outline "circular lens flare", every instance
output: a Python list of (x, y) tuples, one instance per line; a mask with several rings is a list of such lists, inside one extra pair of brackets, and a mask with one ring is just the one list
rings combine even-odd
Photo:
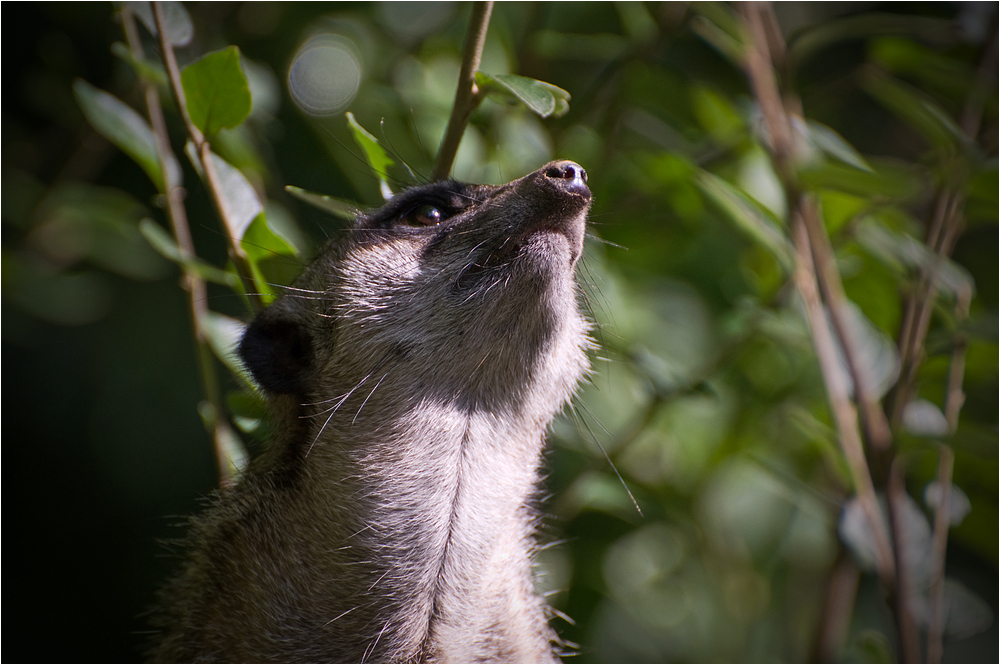
[(344, 110), (353, 100), (361, 83), (361, 65), (353, 47), (346, 39), (337, 35), (326, 34), (311, 38), (297, 52), (288, 73), (288, 85), (291, 96), (300, 109), (313, 116), (328, 116)]

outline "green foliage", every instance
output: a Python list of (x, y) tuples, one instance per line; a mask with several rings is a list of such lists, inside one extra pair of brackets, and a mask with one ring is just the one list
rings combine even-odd
[(564, 90), (551, 84), (522, 76), (497, 74), (492, 75), (481, 72), (476, 72), (476, 82), (482, 93), (495, 95), (500, 97), (509, 96), (521, 102), (531, 110), (543, 118), (551, 117), (558, 118), (568, 113), (570, 94)]
[(78, 103), (92, 126), (140, 165), (161, 192), (166, 190), (156, 151), (155, 139), (148, 122), (134, 110), (112, 95), (98, 89), (83, 80), (74, 81), (73, 90)]
[(240, 51), (235, 47), (230, 47), (206, 55), (183, 69), (181, 76), (188, 112), (193, 122), (205, 135), (212, 136), (222, 128), (232, 129), (241, 124), (250, 113), (252, 105), (251, 93), (240, 64)]
[(393, 195), (387, 181), (389, 169), (394, 163), (379, 143), (377, 139), (359, 124), (352, 113), (348, 112), (346, 116), (356, 143), (361, 148), (374, 175), (378, 178), (384, 199), (388, 200)]
[(285, 188), (288, 193), (301, 200), (321, 210), (346, 220), (354, 220), (358, 212), (358, 207), (351, 204), (333, 197), (312, 192), (307, 191), (301, 188), (290, 185)]
[[(251, 223), (264, 210), (253, 187), (241, 171), (213, 152), (209, 156), (219, 180), (218, 187), (220, 194), (220, 205), (229, 236), (236, 241), (241, 240)], [(188, 153), (197, 169), (200, 164), (197, 158), (193, 156), (193, 149), (189, 149)], [(188, 147), (193, 148), (189, 142)]]

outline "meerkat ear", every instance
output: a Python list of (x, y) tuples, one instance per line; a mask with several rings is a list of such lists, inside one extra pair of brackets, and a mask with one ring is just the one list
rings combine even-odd
[(247, 368), (262, 387), (268, 391), (281, 394), (302, 392), (305, 377), (312, 364), (313, 351), (311, 338), (307, 330), (296, 322), (284, 318), (270, 308), (258, 315), (247, 328), (239, 347), (239, 354)]

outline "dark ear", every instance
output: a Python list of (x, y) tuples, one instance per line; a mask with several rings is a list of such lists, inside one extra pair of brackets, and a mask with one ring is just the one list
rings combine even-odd
[(247, 368), (263, 388), (274, 393), (298, 393), (303, 389), (305, 377), (312, 364), (312, 342), (309, 334), (300, 324), (274, 316), (273, 310), (266, 310), (256, 317), (245, 332), (239, 347), (239, 354)]

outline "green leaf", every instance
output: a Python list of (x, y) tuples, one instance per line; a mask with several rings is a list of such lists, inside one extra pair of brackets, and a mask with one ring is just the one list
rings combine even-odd
[(475, 76), (477, 85), (487, 94), (496, 94), (512, 96), (522, 102), (532, 111), (542, 117), (560, 117), (568, 111), (569, 105), (570, 93), (554, 85), (531, 78), (515, 75), (505, 75), (501, 74), (493, 75), (478, 71)]
[(254, 282), (266, 304), (272, 301), (278, 296), (278, 287), (291, 284), (302, 271), (303, 265), (296, 257), (296, 248), (272, 228), (267, 219), (265, 213), (261, 213), (253, 221), (248, 228), (242, 240), (242, 246), (247, 255), (253, 275)]
[(888, 638), (881, 632), (871, 629), (867, 629), (859, 632), (855, 642), (857, 651), (860, 655), (861, 662), (890, 664), (898, 662)]
[(237, 288), (240, 284), (238, 277), (234, 274), (218, 268), (195, 257), (185, 258), (183, 253), (169, 234), (151, 219), (142, 219), (139, 224), (139, 231), (159, 254), (181, 266), (186, 271), (197, 275), (204, 280), (233, 288)]
[(56, 272), (50, 263), (25, 253), (18, 253), (4, 249), (1, 263), (3, 268), (3, 296), (5, 303), (13, 303), (25, 311), (46, 321), (62, 326), (71, 326), (87, 324), (101, 319), (111, 310), (114, 302), (114, 285), (105, 272), (97, 270)]
[(268, 200), (265, 204), (264, 213), (266, 217), (268, 227), (292, 249), (294, 256), (300, 257), (306, 254), (311, 255), (312, 242), (301, 230), (293, 217), (284, 206), (273, 200)]
[(994, 617), (993, 612), (989, 604), (958, 581), (951, 578), (944, 578), (944, 600), (943, 604), (947, 609), (946, 621), (944, 630), (946, 639), (957, 641), (968, 638), (976, 634), (989, 629), (994, 624)]
[(319, 209), (332, 214), (340, 218), (351, 221), (355, 219), (359, 211), (358, 207), (345, 201), (329, 196), (315, 193), (290, 185), (285, 187), (285, 191), (297, 198)]
[(871, 95), (890, 111), (913, 128), (925, 138), (931, 147), (955, 153), (970, 143), (959, 127), (939, 105), (921, 92), (873, 68), (869, 68), (862, 78), (862, 85)]
[[(950, 526), (958, 526), (972, 510), (971, 502), (967, 494), (957, 485), (951, 484), (948, 511)], [(923, 495), (925, 504), (929, 510), (936, 511), (940, 507), (942, 487), (938, 481), (934, 480), (925, 487)], [(943, 413), (940, 419), (944, 419)]]
[(249, 225), (263, 209), (254, 189), (241, 172), (216, 154), (210, 152), (210, 158), (214, 167), (222, 193), (223, 217), (232, 238), (237, 241), (241, 240)]
[(228, 426), (216, 427), (215, 434), (215, 444), (218, 455), (223, 460), (225, 465), (222, 471), (223, 478), (222, 482), (224, 486), (235, 482), (247, 466), (249, 462), (249, 457), (245, 446), (237, 434)]
[(122, 190), (79, 183), (65, 183), (52, 188), (33, 213), (36, 223), (35, 248), (66, 267), (82, 258), (109, 271), (134, 279), (142, 280), (163, 278), (172, 272), (170, 265), (151, 249), (138, 230), (138, 222), (148, 212), (140, 202)]
[(351, 112), (347, 112), (346, 115), (356, 143), (361, 147), (372, 170), (380, 182), (380, 188), (384, 199), (392, 198), (392, 192), (388, 185), (387, 179), (388, 169), (394, 163), (379, 143), (377, 139), (359, 124)]
[(967, 270), (955, 262), (932, 251), (923, 243), (907, 235), (894, 232), (885, 227), (874, 219), (869, 217), (856, 226), (855, 236), (861, 246), (872, 256), (904, 276), (915, 270), (924, 271), (933, 276), (937, 288), (948, 293), (953, 297), (973, 294), (975, 290), (974, 278)]
[(964, 99), (976, 84), (974, 66), (964, 58), (956, 58), (945, 53), (936, 52), (922, 40), (892, 35), (870, 40), (868, 50), (870, 60), (898, 76), (904, 76), (911, 81), (918, 82), (924, 91), (942, 93), (954, 100)]
[(872, 168), (855, 148), (836, 132), (827, 126), (812, 120), (806, 120), (807, 133), (810, 141), (814, 146), (825, 154), (858, 169), (869, 172), (873, 172)]
[(800, 183), (808, 190), (822, 190), (827, 189), (862, 197), (872, 197), (884, 200), (906, 200), (920, 193), (921, 183), (917, 173), (914, 169), (888, 164), (875, 165), (874, 170), (866, 170), (839, 162), (814, 162), (799, 171)]
[(695, 183), (706, 196), (713, 201), (735, 226), (772, 253), (787, 271), (791, 271), (793, 252), (778, 222), (759, 205), (743, 192), (724, 180), (704, 170), (699, 170), (695, 176)]
[(902, 13), (866, 12), (849, 16), (819, 21), (797, 30), (790, 38), (788, 50), (788, 60), (796, 70), (833, 45), (843, 41), (856, 42), (880, 34), (907, 34), (924, 43), (938, 45), (954, 45), (960, 38), (951, 19), (944, 18), (906, 15)]
[(738, 18), (732, 8), (721, 2), (699, 2), (691, 4), (689, 8), (692, 14), (689, 24), (692, 31), (730, 60), (734, 64), (742, 69), (745, 59), (745, 37)]
[(721, 145), (731, 145), (742, 139), (746, 133), (745, 122), (737, 110), (725, 96), (708, 86), (702, 85), (692, 85), (689, 92), (690, 96), (691, 109), (700, 126)]
[[(175, 46), (185, 46), (191, 41), (194, 31), (191, 19), (183, 5), (179, 2), (161, 2), (168, 41)], [(130, 8), (153, 35), (158, 34), (150, 2), (124, 2)]]
[(266, 216), (262, 213), (256, 216), (242, 238), (243, 246), (249, 257), (256, 259), (268, 258), (276, 254), (293, 257), (297, 254), (293, 245), (274, 231), (267, 222)]
[(156, 251), (169, 260), (179, 264), (184, 262), (183, 254), (178, 246), (170, 235), (152, 220), (147, 218), (140, 221), (139, 226), (139, 230), (149, 243)]
[[(900, 368), (900, 361), (897, 347), (891, 338), (871, 322), (856, 304), (847, 300), (840, 309), (841, 319), (846, 328), (846, 333), (853, 344), (861, 380), (876, 398), (882, 398), (897, 380)], [(843, 381), (853, 387), (853, 381), (846, 360), (839, 345), (836, 347), (838, 364), (843, 375)], [(828, 317), (831, 335), (836, 337), (836, 333)]]
[(922, 270), (933, 276), (937, 287), (955, 297), (975, 293), (976, 287), (974, 279), (967, 270), (950, 259), (931, 251), (926, 245), (915, 238), (889, 230), (870, 217), (859, 224), (854, 233), (859, 243), (874, 257), (891, 268), (904, 275), (911, 270)]
[(617, 34), (607, 33), (590, 34), (586, 33), (569, 33), (545, 29), (538, 31), (532, 39), (532, 49), (543, 58), (566, 60), (578, 60), (594, 62), (605, 62), (619, 58), (629, 47), (629, 40)]
[(240, 64), (240, 53), (237, 47), (231, 46), (225, 49), (208, 54), (184, 68), (181, 74), (181, 80), (186, 98), (187, 109), (193, 122), (205, 135), (210, 136), (223, 128), (233, 128), (241, 124), (251, 111), (252, 99), (247, 81)]
[(932, 438), (947, 437), (950, 432), (950, 427), (945, 416), (939, 407), (931, 401), (922, 398), (918, 398), (907, 403), (903, 410), (902, 421), (902, 428), (914, 436)]
[[(95, 87), (80, 78), (73, 83), (74, 94), (84, 114), (94, 129), (124, 152), (145, 171), (161, 193), (166, 191), (163, 177), (158, 160), (154, 135), (147, 121), (134, 110), (119, 99)], [(170, 182), (180, 182), (180, 169), (176, 162), (171, 162)]]
[(138, 59), (134, 57), (130, 49), (123, 42), (114, 42), (111, 47), (111, 52), (130, 66), (137, 75), (159, 86), (166, 87), (168, 83), (167, 75), (162, 65), (150, 61), (145, 59)]

